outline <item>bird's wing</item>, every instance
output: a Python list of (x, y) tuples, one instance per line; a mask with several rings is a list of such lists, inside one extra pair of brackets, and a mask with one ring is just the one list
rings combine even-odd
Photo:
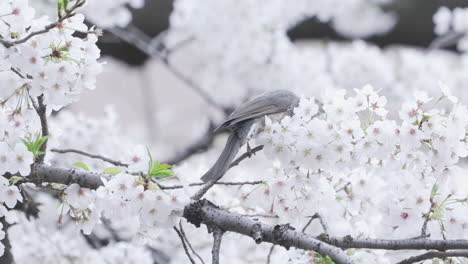
[(265, 104), (265, 100), (259, 101), (261, 100), (252, 100), (242, 105), (230, 115), (224, 123), (214, 131), (230, 127), (233, 125), (246, 120), (262, 117), (266, 115), (278, 113), (284, 111), (284, 109), (280, 109), (276, 104), (270, 103)]

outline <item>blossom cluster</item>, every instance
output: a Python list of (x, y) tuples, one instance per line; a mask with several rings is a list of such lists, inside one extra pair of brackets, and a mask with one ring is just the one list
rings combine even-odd
[[(434, 97), (420, 91), (415, 93), (413, 98), (402, 104), (400, 111), (393, 113), (386, 110), (387, 100), (370, 86), (355, 90), (355, 96), (346, 96), (344, 91), (338, 91), (322, 99), (323, 106), (317, 105), (313, 98), (302, 98), (293, 115), (277, 121), (265, 117), (265, 128), (256, 139), (257, 144), (263, 144), (266, 158), (272, 161), (275, 168), (271, 174), (272, 178), (260, 187), (242, 190), (241, 200), (244, 208), (279, 216), (280, 221), (285, 221), (300, 226), (305, 224), (307, 217), (319, 213), (332, 229), (329, 234), (340, 236), (351, 234), (352, 236), (406, 238), (420, 236), (424, 221), (428, 220), (427, 232), (434, 237), (463, 238), (468, 235), (468, 219), (466, 215), (467, 182), (458, 164), (459, 159), (467, 156), (467, 108), (448, 92), (446, 87), (441, 84), (443, 92)], [(385, 260), (391, 260), (392, 253), (385, 253)], [(318, 224), (312, 232), (323, 232)], [(356, 258), (364, 253), (352, 251)], [(434, 208), (434, 213), (430, 215), (429, 208)]]
[[(47, 105), (56, 110), (76, 100), (83, 90), (94, 89), (96, 76), (101, 70), (101, 64), (96, 61), (100, 56), (100, 50), (96, 47), (97, 33), (94, 29), (90, 29), (84, 23), (84, 15), (77, 14), (60, 22), (56, 26), (46, 33), (37, 35), (27, 41), (11, 47), (0, 47), (0, 55), (3, 59), (0, 65), (1, 76), (0, 80), (3, 88), (0, 92), (0, 99), (3, 105), (7, 105), (11, 108), (18, 110), (18, 101), (26, 105), (30, 96), (35, 98), (43, 94)], [(52, 23), (47, 17), (34, 18), (34, 10), (28, 4), (26, 0), (20, 1), (7, 1), (2, 3), (0, 7), (2, 20), (0, 24), (0, 36), (5, 41), (21, 41), (34, 32), (42, 30)], [(77, 37), (75, 33), (85, 34), (85, 37)]]
[[(80, 235), (74, 223), (70, 218), (65, 216), (61, 219), (61, 223), (57, 223), (57, 209), (60, 205), (58, 200), (44, 193), (39, 193), (34, 196), (35, 201), (39, 203), (39, 218), (30, 217), (29, 220), (21, 211), (9, 211), (7, 218), (10, 223), (15, 223), (8, 230), (10, 240), (12, 248), (11, 250), (15, 259), (15, 263), (23, 264), (30, 263), (68, 263), (70, 262), (82, 264), (129, 263), (142, 263), (147, 264), (152, 263), (151, 258), (151, 252), (144, 246), (129, 242), (121, 242), (111, 243), (103, 247), (95, 248), (87, 242), (84, 236)], [(108, 230), (102, 226), (94, 234), (105, 241)]]
[(157, 228), (164, 228), (170, 226), (174, 217), (183, 210), (184, 206), (189, 203), (189, 196), (182, 191), (174, 191), (169, 193), (159, 190), (156, 184), (146, 181), (141, 177), (123, 173), (115, 176), (108, 181), (103, 178), (104, 186), (100, 187), (96, 190), (91, 190), (83, 188), (76, 184), (70, 185), (64, 192), (65, 209), (61, 213), (71, 212), (70, 213), (85, 234), (90, 234), (95, 225), (99, 223), (102, 217), (118, 222), (130, 223), (143, 235), (147, 234), (151, 235), (151, 231)]
[[(305, 7), (301, 4), (292, 6), (282, 1), (275, 2), (266, 7), (261, 3), (245, 3), (237, 1), (228, 6), (225, 1), (202, 6), (196, 5), (190, 1), (177, 1), (171, 16), (171, 25), (167, 40), (168, 47), (183, 42), (185, 46), (171, 55), (172, 62), (219, 103), (236, 106), (255, 94), (274, 89), (285, 89), (309, 96), (316, 96), (327, 90), (337, 89), (345, 89), (349, 91), (369, 83), (382, 89), (382, 94), (392, 101), (402, 100), (416, 90), (422, 87), (429, 92), (437, 92), (437, 81), (442, 81), (451, 87), (462, 87), (467, 85), (466, 72), (468, 68), (467, 56), (459, 56), (451, 52), (436, 50), (429, 52), (423, 50), (399, 46), (390, 46), (383, 48), (361, 41), (348, 43), (308, 39), (292, 41), (288, 35), (288, 31), (305, 18), (316, 14), (319, 20), (323, 22), (322, 18), (335, 18), (346, 17), (353, 17), (352, 21), (343, 23), (356, 29), (356, 21), (365, 23), (370, 27), (377, 25), (376, 21), (383, 21), (381, 17), (367, 21), (361, 17), (363, 13), (353, 14), (354, 7), (345, 7), (362, 1), (349, 1), (337, 3), (330, 1), (312, 1)], [(211, 21), (218, 21), (214, 9), (223, 10), (227, 17), (242, 19), (225, 19), (216, 23)], [(368, 3), (357, 9), (365, 13), (372, 1), (364, 1)], [(460, 88), (456, 94), (462, 99), (467, 98)], [(255, 10), (262, 10), (262, 19), (259, 19)], [(304, 83), (315, 83), (311, 87)], [(232, 33), (239, 37), (232, 39)], [(393, 110), (393, 104), (388, 107)], [(307, 9), (310, 13), (304, 14)]]
[(445, 35), (451, 33), (462, 34), (457, 44), (457, 48), (461, 51), (468, 51), (468, 35), (467, 37), (468, 29), (468, 8), (460, 8), (458, 7), (452, 10), (446, 7), (440, 7), (434, 15), (433, 19), (435, 26), (434, 32), (438, 35)]

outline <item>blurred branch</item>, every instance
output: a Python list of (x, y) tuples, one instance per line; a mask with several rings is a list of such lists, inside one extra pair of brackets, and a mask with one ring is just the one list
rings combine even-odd
[(271, 246), (269, 252), (268, 252), (266, 264), (270, 264), (271, 260), (271, 257), (273, 253), (274, 249), (276, 245), (274, 244), (272, 245)]
[(14, 264), (14, 258), (11, 251), (11, 244), (9, 239), (8, 230), (11, 225), (6, 221), (5, 217), (0, 217), (0, 223), (2, 226), (1, 230), (5, 232), (5, 236), (3, 240), (0, 240), (0, 243), (3, 244), (4, 248), (4, 253), (0, 258), (0, 263), (5, 264)]
[(451, 46), (456, 44), (459, 40), (465, 36), (465, 33), (455, 32), (450, 32), (446, 34), (436, 38), (432, 41), (427, 49), (428, 52), (431, 51)]
[[(175, 49), (167, 49), (163, 43), (166, 32), (163, 31), (160, 35), (156, 37), (154, 41), (142, 31), (133, 25), (129, 25), (126, 29), (116, 27), (108, 29), (111, 33), (130, 44), (131, 44), (150, 57), (157, 59), (165, 65), (167, 69), (188, 86), (191, 88), (210, 105), (220, 110), (226, 114), (231, 110), (214, 101), (209, 94), (190, 78), (177, 69), (174, 65), (170, 63), (169, 56)], [(184, 46), (188, 43), (184, 41)], [(178, 44), (176, 48), (181, 48)]]
[(78, 154), (92, 158), (97, 159), (99, 159), (114, 165), (116, 166), (120, 166), (127, 167), (130, 165), (116, 160), (113, 160), (109, 158), (107, 158), (101, 155), (93, 154), (83, 151), (75, 149), (51, 149), (51, 152), (59, 153), (63, 154), (68, 153), (73, 153)]
[(194, 154), (202, 152), (207, 150), (212, 144), (214, 140), (215, 134), (211, 133), (217, 126), (212, 122), (210, 122), (210, 124), (203, 136), (188, 146), (182, 151), (174, 157), (170, 159), (166, 162), (165, 163), (173, 165), (178, 164), (183, 161), (190, 157)]

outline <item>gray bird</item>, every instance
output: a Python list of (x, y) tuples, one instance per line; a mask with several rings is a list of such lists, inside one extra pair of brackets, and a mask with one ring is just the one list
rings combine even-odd
[(299, 103), (299, 98), (292, 92), (284, 90), (274, 90), (263, 94), (241, 105), (228, 117), (226, 121), (217, 128), (214, 132), (221, 130), (228, 129), (231, 133), (221, 154), (216, 162), (201, 178), (202, 182), (206, 182), (220, 179), (226, 172), (239, 150), (246, 142), (252, 125), (258, 120), (262, 120), (264, 116), (281, 113), (291, 115), (293, 110)]

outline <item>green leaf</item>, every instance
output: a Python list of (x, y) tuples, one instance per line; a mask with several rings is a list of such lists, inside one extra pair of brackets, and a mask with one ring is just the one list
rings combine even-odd
[(430, 120), (431, 116), (424, 115), (421, 121), (422, 124), (424, 122)]
[(168, 164), (160, 164), (158, 168), (158, 169), (163, 170), (169, 169), (173, 167), (174, 166), (172, 166)]
[(439, 186), (436, 182), (432, 187), (431, 192), (431, 198), (433, 198), (438, 195), (438, 192)]
[(21, 140), (25, 146), (26, 146), (28, 151), (32, 152), (32, 147), (31, 143), (30, 143), (24, 139), (21, 139)]
[(82, 162), (76, 162), (72, 164), (72, 165), (80, 168), (86, 171), (90, 171), (89, 167), (85, 164)]
[(148, 167), (148, 173), (146, 174), (150, 175), (153, 168), (153, 161), (151, 153), (148, 147), (147, 148), (147, 153), (149, 158)]
[(14, 176), (9, 179), (9, 184), (11, 185), (15, 185), (19, 182), (23, 180), (24, 180), (24, 178), (19, 176)]
[(111, 168), (107, 168), (101, 172), (104, 174), (109, 174), (114, 176), (122, 172), (121, 171), (121, 170), (117, 168), (113, 167), (109, 167)]
[(173, 171), (169, 170), (160, 170), (158, 171), (154, 171), (149, 175), (151, 179), (153, 177), (160, 178), (170, 176), (172, 176), (176, 174)]

